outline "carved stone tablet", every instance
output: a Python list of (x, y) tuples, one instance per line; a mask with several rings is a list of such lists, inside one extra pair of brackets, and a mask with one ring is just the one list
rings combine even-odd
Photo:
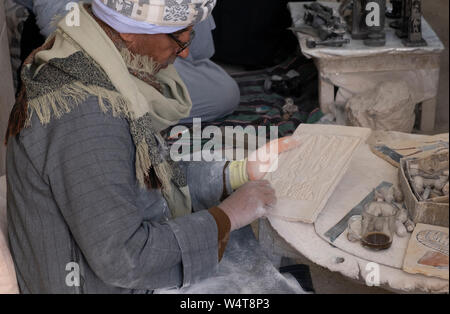
[(323, 125), (311, 125), (303, 124), (296, 131), (294, 135), (301, 143), (300, 147), (282, 154), (279, 159), (277, 170), (266, 175), (265, 179), (270, 181), (276, 192), (278, 200), (276, 208), (270, 214), (289, 221), (298, 221), (308, 223), (313, 223), (323, 208), (347, 169), (352, 156), (359, 145), (367, 140), (371, 132), (371, 129), (350, 127)]
[(416, 274), (423, 274), (429, 276), (438, 277), (449, 280), (449, 229), (447, 228), (431, 225), (421, 224), (417, 224), (409, 243), (407, 251), (405, 256), (403, 268), (406, 272)]

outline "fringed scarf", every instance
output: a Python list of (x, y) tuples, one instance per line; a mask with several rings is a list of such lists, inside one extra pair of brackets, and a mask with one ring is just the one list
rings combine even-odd
[(80, 27), (69, 27), (61, 20), (56, 31), (43, 46), (33, 52), (24, 63), (21, 74), (23, 85), (10, 116), (6, 139), (19, 134), (22, 129), (30, 126), (32, 115), (36, 114), (40, 122), (45, 125), (67, 113), (93, 95), (97, 96), (100, 108), (105, 113), (110, 111), (114, 117), (125, 117), (129, 123), (130, 130), (136, 149), (136, 178), (142, 188), (160, 187), (174, 218), (191, 213), (191, 201), (186, 179), (176, 163), (171, 160), (164, 140), (159, 133), (189, 115), (192, 106), (188, 91), (172, 65), (156, 73), (156, 66), (149, 58), (132, 55), (125, 47), (113, 30), (96, 20), (89, 12), (89, 7), (81, 7)]

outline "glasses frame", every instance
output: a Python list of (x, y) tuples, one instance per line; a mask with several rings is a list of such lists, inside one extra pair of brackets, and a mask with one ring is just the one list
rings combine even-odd
[(167, 34), (172, 40), (176, 42), (179, 47), (179, 48), (176, 53), (176, 55), (179, 55), (191, 45), (193, 40), (194, 39), (196, 34), (194, 30), (193, 29), (190, 33), (190, 40), (184, 43), (179, 40), (175, 35), (171, 33)]

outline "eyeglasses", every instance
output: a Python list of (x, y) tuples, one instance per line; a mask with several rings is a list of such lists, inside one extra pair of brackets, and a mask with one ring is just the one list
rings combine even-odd
[(192, 30), (190, 34), (190, 40), (184, 43), (179, 40), (174, 34), (167, 34), (170, 38), (176, 42), (179, 47), (179, 48), (176, 53), (176, 55), (178, 55), (180, 54), (191, 45), (194, 38), (195, 38), (195, 34), (196, 34), (194, 30)]

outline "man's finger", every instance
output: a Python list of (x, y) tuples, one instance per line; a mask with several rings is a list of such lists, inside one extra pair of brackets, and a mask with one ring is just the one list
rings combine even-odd
[(263, 163), (267, 163), (272, 161), (270, 157), (275, 158), (280, 154), (284, 152), (288, 151), (299, 146), (301, 141), (291, 136), (287, 136), (289, 137), (285, 137), (278, 139), (274, 140), (268, 143), (259, 150), (257, 156), (259, 162)]
[(278, 140), (278, 150), (279, 154), (288, 151), (297, 147), (301, 144), (300, 141), (292, 136), (287, 136), (289, 137), (285, 137)]

